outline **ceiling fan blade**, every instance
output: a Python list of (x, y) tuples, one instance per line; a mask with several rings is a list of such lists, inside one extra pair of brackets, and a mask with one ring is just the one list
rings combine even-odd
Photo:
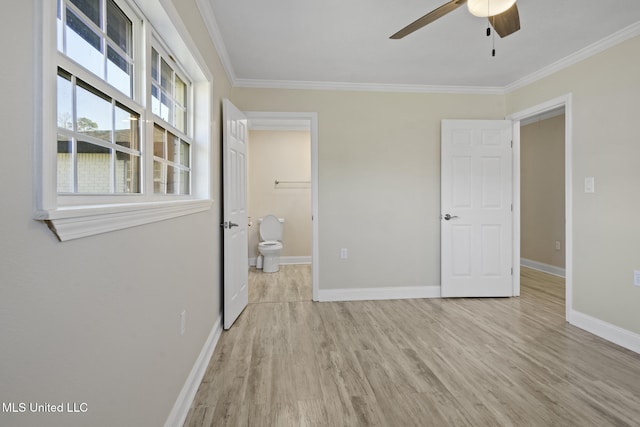
[(500, 37), (505, 37), (519, 30), (520, 28), (520, 24), (519, 15), (516, 2), (512, 7), (500, 14), (489, 17), (489, 21), (493, 27)]
[(465, 4), (468, 0), (452, 0), (447, 3), (430, 12), (397, 32), (390, 37), (390, 39), (400, 39), (410, 34), (432, 22), (449, 13), (461, 6)]

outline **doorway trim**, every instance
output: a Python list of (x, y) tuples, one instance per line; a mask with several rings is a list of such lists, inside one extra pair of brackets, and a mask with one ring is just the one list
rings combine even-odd
[(520, 295), (520, 284), (521, 204), (520, 181), (521, 166), (520, 157), (520, 131), (521, 121), (559, 108), (564, 107), (565, 113), (565, 233), (565, 317), (567, 322), (571, 323), (572, 303), (573, 274), (572, 197), (573, 193), (572, 172), (572, 152), (573, 140), (572, 117), (572, 94), (569, 93), (507, 116), (506, 118), (513, 121), (513, 177), (514, 193), (513, 197), (514, 209), (513, 251), (514, 263), (514, 296)]
[(311, 159), (311, 204), (312, 226), (312, 253), (311, 257), (312, 273), (312, 301), (318, 301), (319, 279), (319, 225), (318, 202), (318, 112), (275, 112), (245, 111), (249, 124), (249, 130), (256, 129), (256, 126), (252, 127), (252, 123), (259, 123), (259, 127), (263, 129), (268, 126), (273, 130), (283, 130), (295, 128), (301, 124), (303, 128), (308, 123), (308, 129), (310, 133)]

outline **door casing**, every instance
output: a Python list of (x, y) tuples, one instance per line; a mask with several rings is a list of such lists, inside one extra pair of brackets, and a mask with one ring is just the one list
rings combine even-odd
[(274, 130), (278, 128), (283, 129), (282, 124), (294, 125), (301, 122), (309, 125), (311, 152), (311, 194), (312, 236), (312, 301), (318, 301), (319, 287), (319, 225), (318, 202), (318, 114), (315, 112), (269, 112), (245, 111), (244, 113), (249, 121), (249, 129), (252, 129), (252, 122), (259, 122), (263, 124), (270, 122), (274, 124)]
[(565, 240), (565, 317), (567, 322), (571, 322), (573, 286), (573, 259), (572, 214), (573, 208), (572, 197), (573, 193), (572, 172), (572, 149), (573, 141), (572, 114), (572, 94), (569, 93), (507, 116), (506, 119), (513, 121), (513, 139), (514, 143), (513, 152), (513, 181), (514, 187), (513, 202), (514, 206), (513, 237), (514, 281), (514, 295), (520, 295), (520, 275), (521, 213), (520, 175), (521, 171), (520, 152), (520, 121), (564, 106), (565, 114)]

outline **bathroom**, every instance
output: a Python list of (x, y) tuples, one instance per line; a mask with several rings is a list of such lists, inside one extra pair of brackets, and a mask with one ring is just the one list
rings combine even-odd
[[(250, 271), (260, 274), (279, 271), (279, 266), (297, 264), (311, 264), (312, 239), (311, 202), (311, 162), (310, 131), (302, 127), (283, 124), (252, 122), (250, 126), (247, 161), (249, 230), (248, 237), (249, 265), (253, 267)], [(258, 246), (261, 241), (260, 233), (261, 219), (268, 215), (274, 215), (279, 219), (278, 223), (282, 228), (282, 248), (272, 262), (265, 262), (265, 257), (260, 254)]]

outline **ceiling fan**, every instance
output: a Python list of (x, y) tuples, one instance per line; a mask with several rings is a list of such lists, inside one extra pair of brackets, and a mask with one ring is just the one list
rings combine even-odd
[[(428, 13), (389, 37), (392, 39), (400, 39), (410, 34), (462, 6), (466, 3), (470, 13), (476, 16), (483, 17), (488, 17), (489, 23), (501, 37), (505, 37), (519, 30), (520, 28), (520, 23), (516, 0), (452, 0)], [(487, 35), (490, 35), (490, 28), (487, 28)]]

